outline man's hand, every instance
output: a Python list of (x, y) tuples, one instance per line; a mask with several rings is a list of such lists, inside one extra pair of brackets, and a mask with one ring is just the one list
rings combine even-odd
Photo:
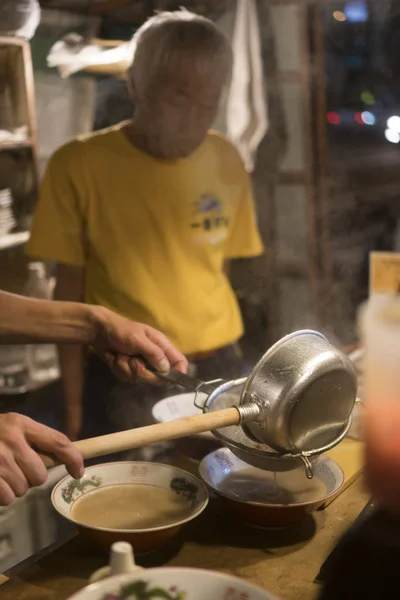
[(32, 446), (40, 450), (54, 454), (63, 463), (74, 478), (82, 478), (84, 470), (82, 457), (80, 453), (65, 435), (59, 432), (38, 423), (27, 417), (13, 413), (0, 415), (0, 505), (8, 505), (17, 497), (23, 496), (30, 487), (41, 485), (47, 481), (47, 471), (42, 461)]
[(102, 308), (101, 324), (94, 347), (97, 354), (105, 361), (116, 376), (123, 381), (130, 382), (142, 379), (154, 384), (160, 383), (158, 377), (145, 368), (142, 358), (158, 371), (162, 373), (168, 372), (172, 367), (186, 373), (188, 362), (182, 353), (178, 351), (162, 333), (149, 326), (129, 320)]

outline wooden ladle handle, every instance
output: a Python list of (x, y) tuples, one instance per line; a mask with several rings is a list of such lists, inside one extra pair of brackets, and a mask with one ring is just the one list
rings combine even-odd
[[(161, 442), (209, 431), (225, 427), (239, 424), (241, 418), (237, 408), (233, 407), (225, 409), (163, 423), (148, 426), (78, 441), (73, 443), (80, 451), (85, 459), (103, 456)], [(59, 460), (51, 455), (40, 455), (46, 467), (50, 468), (60, 464)]]

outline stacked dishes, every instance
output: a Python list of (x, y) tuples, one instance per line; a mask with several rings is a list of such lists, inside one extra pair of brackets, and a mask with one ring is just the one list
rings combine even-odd
[(16, 224), (12, 209), (12, 200), (13, 202), (11, 191), (8, 187), (4, 189), (0, 190), (0, 236), (8, 234), (15, 226)]

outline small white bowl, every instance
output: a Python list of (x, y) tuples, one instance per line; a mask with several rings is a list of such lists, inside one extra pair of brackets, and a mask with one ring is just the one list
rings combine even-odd
[[(185, 418), (202, 414), (202, 410), (195, 406), (194, 402), (196, 393), (192, 392), (188, 392), (168, 397), (156, 403), (152, 410), (152, 415), (156, 422), (161, 423), (172, 421), (176, 419)], [(213, 435), (209, 432), (197, 434), (198, 437), (202, 437), (206, 439), (215, 439)]]
[[(162, 589), (166, 595), (162, 596), (171, 600), (268, 600), (278, 600), (278, 598), (259, 587), (249, 583), (245, 580), (217, 572), (191, 568), (179, 567), (175, 568), (160, 568), (148, 569), (138, 573), (119, 576), (106, 579), (91, 585), (69, 598), (69, 600), (106, 600), (108, 593), (113, 600), (125, 600), (138, 597), (133, 588), (131, 595), (121, 595), (122, 590), (128, 586), (137, 586), (141, 591), (147, 588), (149, 592), (154, 588)], [(151, 595), (144, 592), (140, 597), (161, 598), (161, 595)]]
[[(165, 398), (157, 403), (152, 410), (153, 418), (160, 423), (169, 422), (181, 418), (185, 418), (202, 414), (202, 410), (195, 406), (194, 402), (195, 398), (195, 392), (180, 394)], [(211, 452), (223, 446), (222, 443), (211, 432), (206, 432), (178, 439), (174, 441), (176, 448), (191, 461), (197, 464), (206, 456)], [(206, 399), (206, 394), (199, 394), (200, 398), (202, 396)]]
[[(163, 545), (177, 534), (184, 524), (196, 518), (206, 507), (208, 503), (208, 494), (206, 486), (195, 476), (183, 470), (169, 465), (147, 462), (117, 462), (97, 465), (86, 469), (84, 477), (78, 481), (69, 476), (62, 479), (53, 489), (51, 497), (54, 508), (69, 521), (75, 524), (81, 533), (90, 540), (107, 549), (116, 541), (125, 541), (131, 543), (136, 552), (145, 552), (153, 550)], [(144, 529), (117, 529), (89, 526), (75, 520), (72, 516), (72, 510), (76, 501), (86, 494), (97, 493), (92, 491), (99, 488), (130, 484), (141, 486), (150, 486), (167, 489), (173, 491), (187, 501), (190, 507), (190, 514), (185, 518), (163, 526)]]

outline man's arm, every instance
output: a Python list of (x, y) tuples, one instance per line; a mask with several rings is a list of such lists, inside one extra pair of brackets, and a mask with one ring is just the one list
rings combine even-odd
[(70, 302), (55, 302), (24, 297), (0, 291), (0, 344), (9, 344), (52, 343), (69, 343), (94, 344), (101, 322), (103, 308)]
[[(85, 349), (83, 345), (69, 344), (58, 346), (59, 360), (63, 383), (65, 415), (65, 432), (70, 439), (74, 440), (78, 438), (82, 423), (82, 398), (84, 382), (84, 367)], [(62, 264), (58, 264), (57, 275), (57, 281), (55, 291), (55, 300), (75, 302), (82, 302), (84, 299), (85, 269), (81, 267), (73, 267)]]
[(187, 360), (162, 333), (147, 325), (129, 320), (101, 306), (61, 301), (52, 301), (33, 299), (0, 291), (0, 344), (22, 344), (37, 343), (78, 344), (91, 345), (98, 356), (106, 362), (117, 377), (133, 383), (137, 378), (156, 383), (158, 379), (154, 372), (146, 370), (142, 357), (157, 371), (165, 372), (172, 368), (185, 372), (187, 368)]

